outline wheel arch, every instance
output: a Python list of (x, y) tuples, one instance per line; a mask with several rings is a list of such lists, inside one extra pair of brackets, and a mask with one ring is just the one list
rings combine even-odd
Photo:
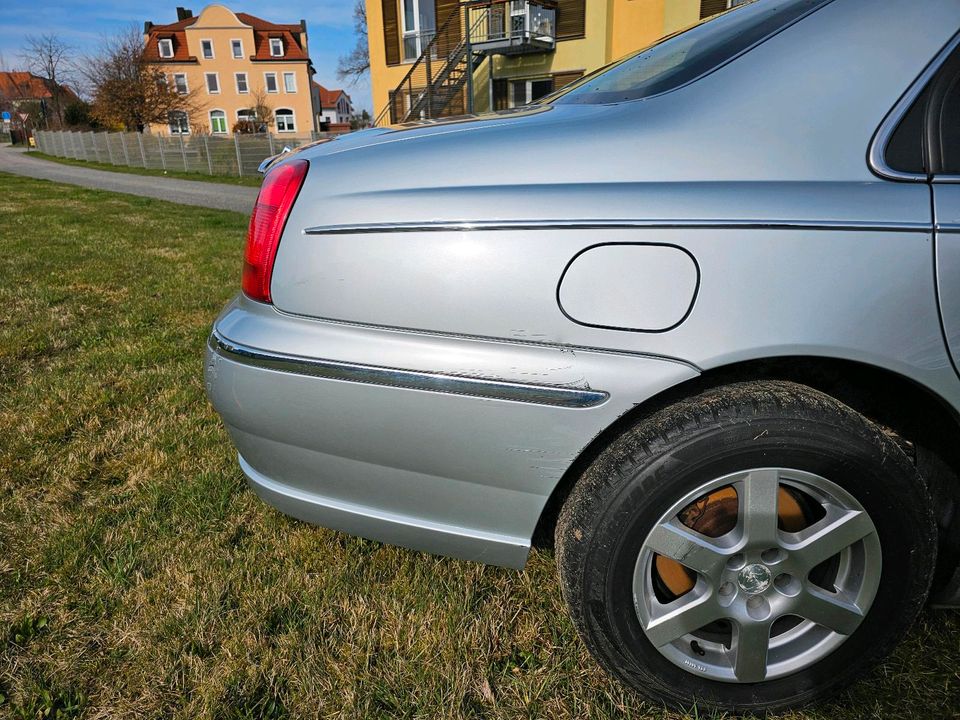
[(914, 460), (929, 486), (937, 504), (937, 519), (940, 530), (940, 559), (933, 592), (960, 577), (960, 441), (960, 415), (930, 389), (897, 372), (858, 361), (811, 356), (790, 356), (738, 362), (711, 369), (692, 379), (679, 383), (637, 405), (596, 436), (580, 453), (553, 490), (540, 516), (533, 538), (535, 547), (551, 547), (558, 513), (584, 469), (617, 437), (637, 422), (661, 409), (711, 388), (737, 382), (757, 380), (786, 380), (806, 385), (832, 396), (895, 434), (901, 446)]

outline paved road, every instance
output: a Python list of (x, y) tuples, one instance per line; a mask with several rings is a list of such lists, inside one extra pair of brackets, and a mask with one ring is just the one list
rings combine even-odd
[(21, 149), (0, 146), (0, 171), (86, 187), (155, 198), (185, 204), (250, 213), (258, 192), (257, 188), (161, 177), (112, 172), (62, 164), (30, 156)]

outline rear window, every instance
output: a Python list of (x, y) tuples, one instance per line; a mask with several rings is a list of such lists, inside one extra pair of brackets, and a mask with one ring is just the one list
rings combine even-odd
[(649, 47), (597, 71), (559, 92), (540, 101), (560, 104), (603, 104), (646, 98), (675, 89), (707, 74), (740, 55), (831, 0), (757, 0), (742, 5), (672, 36), (668, 36)]

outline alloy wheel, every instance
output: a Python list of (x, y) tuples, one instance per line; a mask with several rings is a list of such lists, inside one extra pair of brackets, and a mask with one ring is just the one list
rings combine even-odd
[(715, 680), (742, 683), (761, 682), (801, 671), (831, 653), (860, 626), (878, 590), (882, 567), (880, 540), (871, 518), (857, 500), (838, 485), (818, 475), (786, 468), (759, 468), (729, 475), (707, 482), (674, 504), (652, 528), (638, 554), (633, 577), (634, 607), (647, 639), (671, 662), (689, 672)]

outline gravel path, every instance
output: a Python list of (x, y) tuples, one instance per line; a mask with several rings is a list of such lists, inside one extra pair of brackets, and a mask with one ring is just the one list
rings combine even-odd
[(22, 150), (9, 147), (0, 147), (0, 171), (86, 187), (149, 197), (184, 204), (249, 213), (252, 208), (258, 192), (258, 188), (113, 172), (61, 164), (30, 156)]

